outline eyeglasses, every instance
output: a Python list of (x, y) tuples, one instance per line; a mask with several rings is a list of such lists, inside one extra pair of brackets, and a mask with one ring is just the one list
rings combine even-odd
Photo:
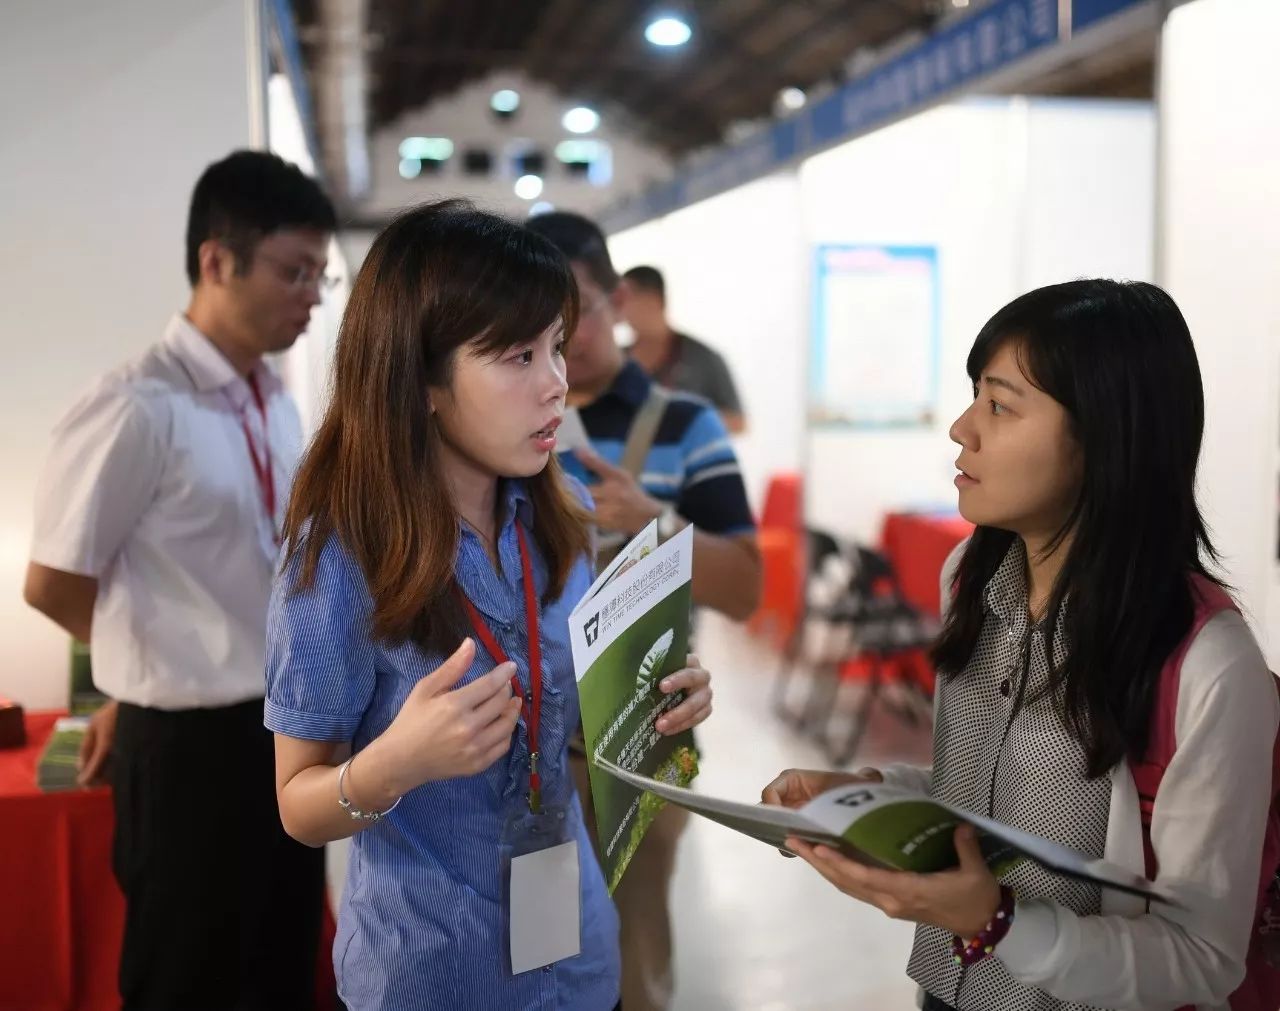
[(279, 277), (290, 286), (298, 288), (313, 287), (323, 292), (334, 290), (340, 282), (341, 278), (325, 274), (321, 271), (310, 267), (290, 264), (264, 253), (258, 252), (258, 256), (274, 266)]

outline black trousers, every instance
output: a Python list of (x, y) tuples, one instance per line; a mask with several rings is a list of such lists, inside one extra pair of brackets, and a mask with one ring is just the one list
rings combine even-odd
[(923, 1011), (956, 1011), (953, 1007), (930, 994), (926, 993), (923, 1007)]
[(259, 700), (222, 708), (164, 711), (120, 704), (113, 756), (115, 822), (114, 870), (126, 900), (126, 921), (119, 979), (124, 1011), (312, 1011), (324, 888), (324, 851), (297, 844), (282, 829), (275, 798), (273, 737), (262, 725), (263, 703)]

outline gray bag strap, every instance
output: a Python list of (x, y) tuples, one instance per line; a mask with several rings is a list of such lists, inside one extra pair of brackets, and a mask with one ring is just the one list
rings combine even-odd
[[(620, 465), (639, 482), (647, 458), (654, 444), (660, 423), (670, 399), (669, 392), (653, 383), (646, 399), (635, 416), (627, 434)], [(592, 527), (595, 532), (593, 547), (596, 575), (602, 572), (627, 542), (628, 537), (613, 532), (603, 533)]]
[(646, 460), (653, 446), (663, 416), (671, 398), (667, 391), (655, 383), (651, 385), (648, 395), (630, 426), (619, 465), (639, 481)]

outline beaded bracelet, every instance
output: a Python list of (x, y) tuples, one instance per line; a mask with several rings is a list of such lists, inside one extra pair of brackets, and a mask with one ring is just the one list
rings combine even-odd
[(956, 963), (963, 966), (971, 965), (992, 954), (996, 945), (1006, 936), (1012, 924), (1014, 917), (1016, 897), (1012, 889), (1006, 885), (1000, 885), (1001, 900), (992, 918), (978, 934), (966, 944), (959, 936), (953, 936), (952, 947), (953, 958)]

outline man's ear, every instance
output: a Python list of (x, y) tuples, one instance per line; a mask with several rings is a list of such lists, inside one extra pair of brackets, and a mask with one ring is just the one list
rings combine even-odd
[(198, 252), (199, 280), (211, 286), (219, 286), (227, 283), (236, 271), (235, 257), (231, 250), (215, 239), (209, 239), (200, 244)]

